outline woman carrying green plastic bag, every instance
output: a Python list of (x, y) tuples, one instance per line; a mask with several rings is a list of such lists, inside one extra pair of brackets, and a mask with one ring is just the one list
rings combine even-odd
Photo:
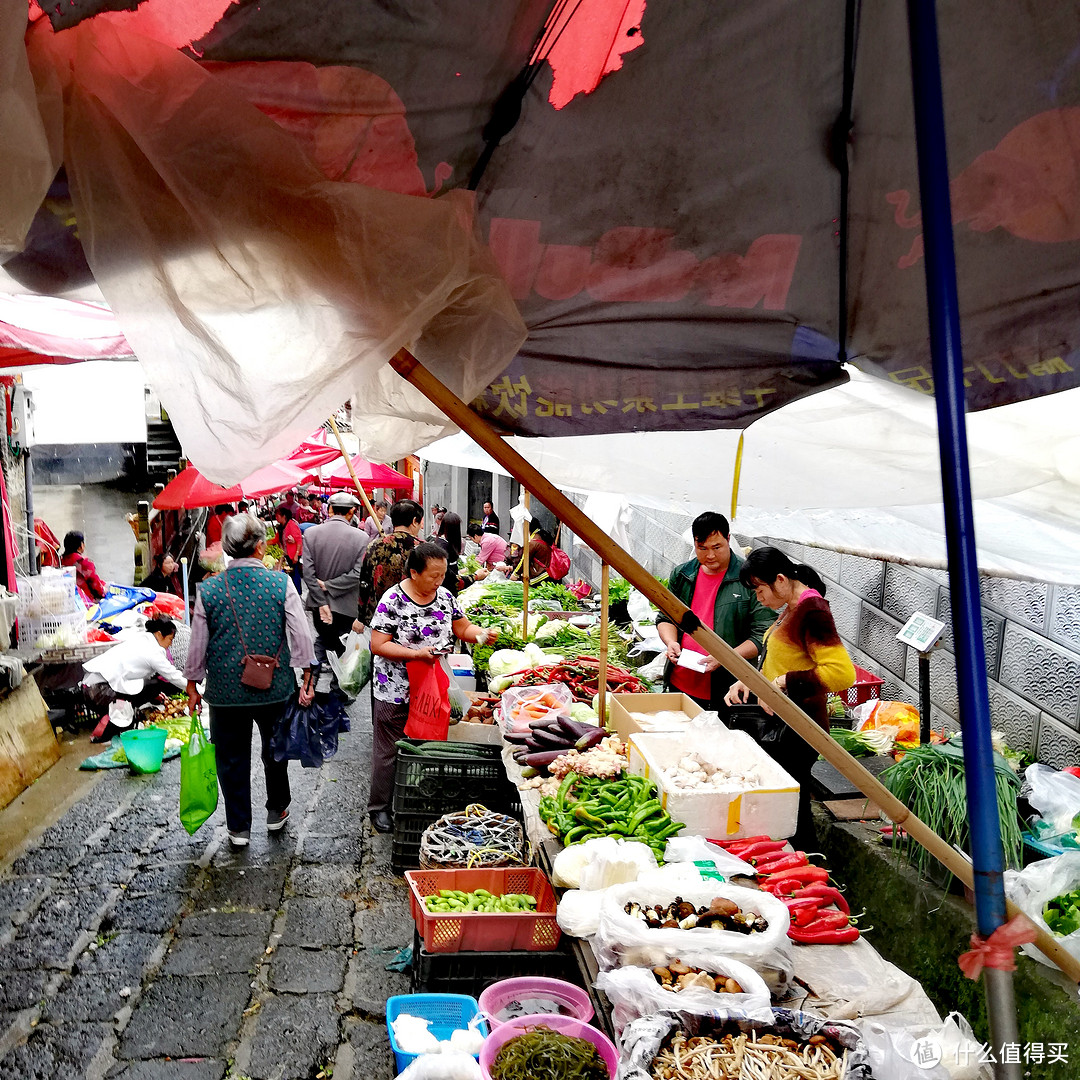
[(194, 834), (216, 810), (219, 796), (214, 746), (206, 736), (197, 713), (191, 716), (191, 724), (188, 742), (181, 748), (180, 820), (189, 834)]

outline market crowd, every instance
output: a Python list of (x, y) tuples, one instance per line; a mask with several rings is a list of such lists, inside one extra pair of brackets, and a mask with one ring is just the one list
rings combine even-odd
[[(363, 505), (351, 492), (337, 492), (326, 499), (290, 491), (280, 501), (217, 506), (209, 513), (183, 672), (172, 664), (168, 652), (177, 628), (168, 618), (150, 620), (143, 629), (86, 666), (84, 692), (101, 708), (123, 699), (137, 706), (168, 686), (186, 688), (191, 710), (206, 701), (230, 840), (235, 847), (248, 844), (252, 825), (250, 748), (253, 726), (260, 732), (267, 791), (266, 826), (271, 831), (285, 827), (290, 799), (287, 762), (275, 760), (272, 743), (288, 709), (318, 707), (348, 723), (333, 659), (342, 657), (351, 634), (363, 634), (373, 659), (372, 692), (373, 742), (368, 813), (376, 831), (390, 832), (396, 744), (404, 736), (414, 689), (460, 643), (485, 644), (490, 632), (471, 623), (456, 600), (459, 591), (496, 570), (512, 580), (527, 574), (532, 584), (562, 576), (555, 538), (538, 528), (524, 546), (507, 542), (491, 502), (464, 528), (460, 516), (435, 503), (428, 512), (412, 498)], [(828, 730), (827, 695), (851, 687), (856, 673), (832, 620), (823, 582), (813, 569), (768, 546), (744, 554), (732, 544), (728, 520), (717, 512), (705, 512), (692, 522), (694, 556), (672, 572), (668, 587), (698, 618)], [(814, 757), (804, 741), (764, 706), (751, 703), (750, 692), (665, 614), (659, 614), (656, 627), (667, 657), (663, 683), (750, 734), (801, 784), (798, 840), (810, 840), (809, 773)], [(65, 536), (63, 562), (75, 568), (79, 590), (96, 602), (107, 595), (80, 533)], [(174, 559), (159, 555), (144, 584), (161, 593), (175, 590), (178, 569)]]
[[(231, 844), (242, 848), (249, 842), (252, 823), (250, 747), (253, 727), (259, 729), (267, 791), (266, 828), (272, 831), (285, 827), (291, 800), (286, 762), (275, 760), (272, 743), (290, 707), (338, 709), (344, 718), (344, 695), (336, 681), (331, 656), (341, 657), (350, 633), (367, 634), (373, 661), (373, 741), (369, 814), (374, 829), (387, 833), (393, 828), (390, 809), (397, 741), (403, 737), (409, 714), (410, 684), (461, 642), (485, 643), (489, 632), (471, 623), (457, 605), (457, 592), (497, 569), (511, 579), (523, 574), (524, 550), (501, 537), (499, 519), (490, 502), (483, 504), (483, 517), (463, 528), (462, 518), (436, 503), (428, 513), (414, 499), (376, 500), (365, 515), (356, 496), (340, 491), (324, 502), (319, 496), (289, 492), (277, 503), (217, 505), (208, 516), (183, 678), (192, 711), (206, 701)], [(550, 571), (553, 538), (540, 530), (528, 542), (530, 581), (542, 581)], [(155, 562), (155, 584), (167, 586), (176, 567), (168, 557)], [(149, 671), (145, 659), (140, 671), (177, 683), (173, 671)], [(148, 643), (141, 643), (141, 656), (156, 659)], [(85, 558), (77, 546), (73, 558)]]

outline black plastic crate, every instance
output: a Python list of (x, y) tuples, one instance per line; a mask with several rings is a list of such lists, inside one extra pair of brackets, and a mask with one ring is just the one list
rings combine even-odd
[(422, 835), (425, 829), (437, 820), (440, 814), (404, 814), (394, 813), (393, 818), (393, 826), (391, 864), (393, 870), (398, 873), (419, 868), (420, 844)]
[(432, 954), (423, 949), (418, 935), (414, 934), (413, 958), (411, 972), (411, 993), (459, 993), (477, 997), (487, 986), (505, 979), (531, 975), (560, 979), (586, 989), (578, 965), (566, 945), (549, 952), (512, 951), (508, 952), (465, 952)]
[(429, 816), (431, 821), (446, 813), (461, 810), (470, 803), (480, 803), (493, 811), (521, 813), (517, 789), (507, 780), (500, 747), (479, 746), (473, 748), (482, 753), (479, 757), (464, 757), (449, 751), (445, 756), (415, 755), (401, 748), (397, 752), (392, 810), (395, 817), (400, 814)]

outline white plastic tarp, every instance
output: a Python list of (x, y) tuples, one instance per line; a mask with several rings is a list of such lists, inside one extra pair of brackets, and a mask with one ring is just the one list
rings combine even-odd
[[(745, 534), (770, 536), (944, 567), (945, 548), (936, 419), (932, 399), (852, 371), (852, 382), (790, 404), (754, 424), (746, 433), (734, 528)], [(1080, 431), (1076, 423), (1080, 391), (1067, 392), (969, 415), (968, 430), (980, 565), (984, 570), (1070, 583), (1080, 582)], [(636, 504), (695, 513), (707, 507), (729, 513), (739, 432), (715, 431), (536, 439), (512, 438), (508, 442), (555, 484), (570, 491), (620, 493)], [(420, 452), (427, 460), (504, 472), (464, 434), (438, 441)]]

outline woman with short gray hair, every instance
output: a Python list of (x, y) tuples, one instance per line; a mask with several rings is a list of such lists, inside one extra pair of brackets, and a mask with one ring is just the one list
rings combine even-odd
[(227, 519), (223, 527), (222, 536), (222, 545), (225, 552), (234, 559), (255, 557), (256, 548), (261, 541), (265, 548), (266, 536), (265, 527), (248, 513), (234, 515)]
[(196, 712), (201, 698), (196, 684), (204, 679), (219, 782), (224, 800), (230, 842), (235, 848), (248, 846), (252, 819), (251, 798), (251, 743), (253, 723), (260, 731), (267, 797), (267, 830), (274, 833), (286, 825), (291, 797), (287, 761), (275, 761), (270, 747), (273, 734), (297, 685), (291, 668), (305, 668), (299, 700), (305, 707), (313, 699), (316, 668), (311, 630), (299, 595), (289, 575), (265, 568), (266, 534), (262, 524), (247, 514), (237, 514), (224, 522), (222, 546), (232, 560), (226, 569), (201, 585), (195, 602), (185, 674), (190, 712)]

